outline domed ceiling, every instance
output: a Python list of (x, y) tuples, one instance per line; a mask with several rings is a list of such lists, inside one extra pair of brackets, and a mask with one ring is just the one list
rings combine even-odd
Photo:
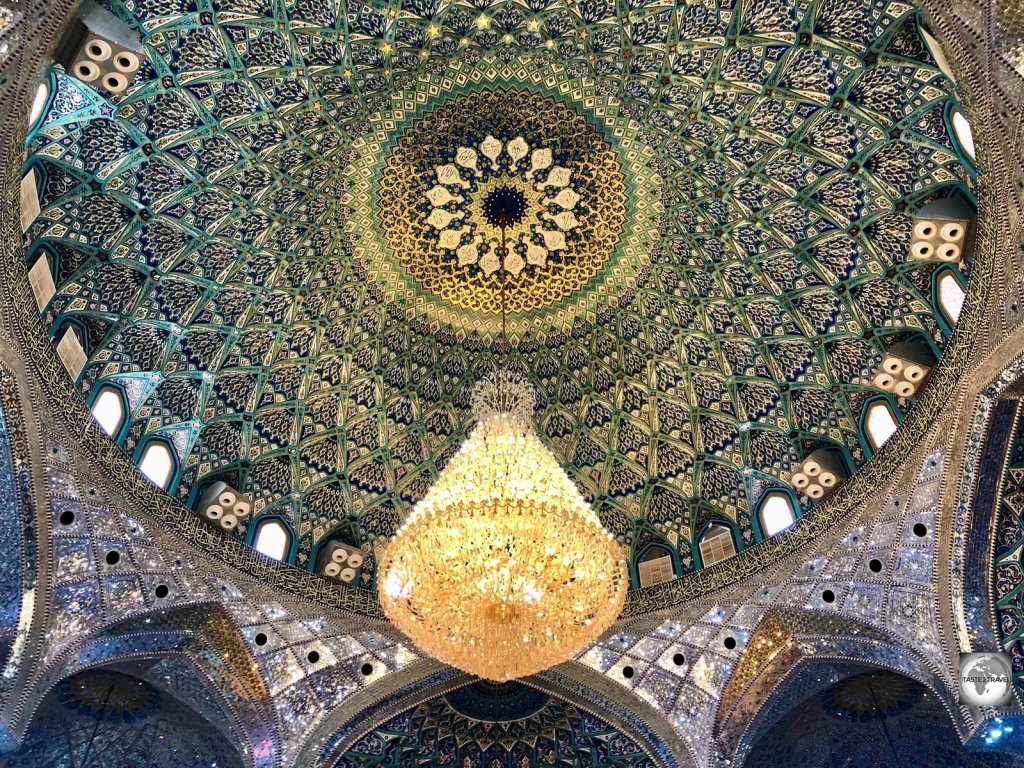
[[(538, 430), (608, 527), (626, 546), (652, 535), (678, 548), (683, 572), (697, 568), (690, 543), (711, 518), (733, 522), (744, 546), (757, 539), (752, 510), (768, 488), (787, 486), (796, 462), (821, 445), (839, 446), (855, 468), (867, 458), (859, 427), (873, 372), (887, 346), (917, 334), (942, 347), (932, 296), (934, 264), (906, 260), (913, 212), (926, 201), (969, 189), (970, 177), (946, 129), (952, 89), (923, 42), (918, 13), (907, 3), (882, 0), (636, 2), (552, 1), (355, 3), (238, 1), (124, 0), (111, 7), (140, 32), (150, 59), (127, 93), (113, 103), (55, 69), (51, 103), (29, 140), (30, 161), (43, 176), (42, 212), (28, 234), (52, 259), (57, 292), (43, 314), (54, 334), (74, 322), (87, 340), (83, 393), (114, 383), (129, 402), (130, 422), (117, 438), (132, 456), (154, 435), (168, 438), (180, 461), (171, 492), (188, 504), (205, 482), (221, 478), (252, 496), (258, 516), (277, 513), (297, 531), (300, 566), (321, 540), (340, 531), (372, 556), (468, 434), (470, 385), (498, 366), (522, 370), (538, 389)], [(509, 252), (502, 260), (498, 211), (505, 211)]]
[(333, 765), (337, 768), (361, 768), (365, 766), (395, 767), (413, 764), (518, 768), (542, 765), (635, 768), (653, 768), (655, 763), (636, 742), (605, 721), (562, 700), (520, 683), (493, 684), (478, 682), (426, 702), (383, 723), (358, 739)]

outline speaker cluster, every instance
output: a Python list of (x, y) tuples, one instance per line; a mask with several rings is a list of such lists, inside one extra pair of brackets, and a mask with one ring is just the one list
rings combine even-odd
[(922, 344), (910, 342), (902, 342), (892, 346), (886, 352), (881, 363), (872, 380), (873, 385), (882, 391), (892, 393), (902, 398), (910, 397), (916, 394), (934, 365), (934, 359), (929, 350)]
[(206, 520), (226, 531), (232, 531), (252, 513), (252, 501), (224, 482), (213, 482), (204, 492), (201, 496), (198, 505), (199, 511)]
[(116, 96), (125, 92), (141, 67), (146, 57), (145, 51), (135, 32), (113, 14), (90, 1), (85, 0), (55, 51), (54, 58), (61, 63), (69, 74), (89, 86)]
[(364, 560), (364, 556), (361, 549), (336, 541), (331, 541), (322, 548), (317, 571), (320, 575), (345, 583), (353, 584), (358, 582)]
[(811, 499), (818, 500), (832, 493), (848, 475), (840, 458), (831, 451), (823, 448), (813, 452), (798, 465), (792, 477), (792, 486)]
[(948, 263), (959, 263), (964, 259), (967, 252), (969, 236), (975, 212), (969, 203), (959, 198), (944, 198), (927, 204), (920, 209), (914, 219), (910, 247), (909, 258), (913, 261), (928, 261)]

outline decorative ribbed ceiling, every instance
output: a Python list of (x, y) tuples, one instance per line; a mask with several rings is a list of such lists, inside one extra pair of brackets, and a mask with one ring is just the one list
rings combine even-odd
[(640, 745), (607, 722), (563, 700), (516, 682), (499, 685), (476, 683), (431, 700), (393, 717), (356, 740), (333, 766), (339, 768), (400, 767), (411, 763), (420, 764), (462, 766), (485, 766), (489, 768), (527, 768), (550, 765), (578, 768), (584, 767), (653, 768), (656, 764)]
[[(943, 345), (932, 302), (933, 264), (906, 261), (913, 213), (923, 202), (964, 189), (971, 182), (946, 129), (951, 88), (922, 41), (919, 15), (909, 3), (880, 0), (759, 0), (621, 3), (561, 0), (377, 3), (125, 0), (112, 8), (141, 32), (150, 61), (115, 105), (56, 70), (52, 103), (29, 143), (30, 159), (45, 178), (41, 213), (28, 235), (53, 258), (58, 292), (44, 314), (55, 333), (73, 321), (86, 337), (85, 393), (115, 383), (130, 405), (129, 423), (119, 438), (130, 454), (156, 435), (173, 443), (180, 465), (171, 490), (184, 501), (209, 479), (224, 479), (253, 497), (257, 516), (278, 513), (297, 531), (300, 566), (320, 541), (339, 532), (368, 551), (391, 535), (468, 433), (470, 385), (496, 367), (509, 366), (529, 375), (540, 394), (538, 430), (608, 527), (626, 545), (651, 536), (677, 547), (683, 572), (695, 568), (690, 541), (712, 518), (734, 523), (744, 546), (756, 540), (753, 509), (767, 489), (788, 484), (795, 463), (823, 444), (839, 446), (855, 467), (866, 459), (859, 426), (874, 369), (886, 347), (915, 333)], [(497, 271), (485, 200), (498, 187), (518, 194), (526, 211), (511, 233), (517, 261)], [(508, 309), (508, 341), (499, 335), (502, 281)]]

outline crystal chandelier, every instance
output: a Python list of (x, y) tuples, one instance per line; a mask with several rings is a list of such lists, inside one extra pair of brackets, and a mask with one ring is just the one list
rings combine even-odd
[(624, 553), (531, 427), (534, 394), (528, 382), (503, 370), (476, 384), (472, 404), (477, 423), (468, 438), (412, 512), (384, 553), (378, 572), (382, 605), (387, 616), (426, 653), (459, 669), (495, 681), (505, 681), (541, 671), (575, 656), (613, 623), (622, 609), (628, 584)]

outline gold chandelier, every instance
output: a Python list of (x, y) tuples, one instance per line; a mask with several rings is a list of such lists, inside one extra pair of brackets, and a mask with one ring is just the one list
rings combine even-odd
[(388, 618), (426, 653), (459, 669), (495, 681), (505, 681), (541, 671), (573, 657), (613, 624), (623, 606), (628, 583), (624, 553), (531, 427), (534, 394), (529, 384), (509, 372), (497, 372), (475, 386), (472, 403), (477, 425), (422, 500), (417, 504), (384, 553), (378, 571), (381, 601)]

